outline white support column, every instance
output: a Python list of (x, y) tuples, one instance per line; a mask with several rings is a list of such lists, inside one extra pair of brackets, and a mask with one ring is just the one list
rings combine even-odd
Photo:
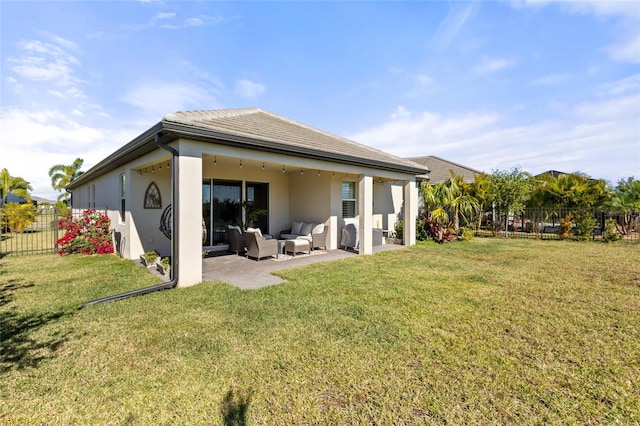
[(328, 243), (327, 249), (334, 250), (338, 248), (338, 237), (339, 239), (338, 230), (338, 223), (337, 216), (333, 215), (325, 222), (325, 226), (329, 226), (329, 231), (327, 236), (328, 240), (327, 245)]
[(178, 287), (190, 286), (202, 282), (202, 156), (195, 154), (191, 155), (183, 153), (181, 148), (181, 155), (177, 157), (178, 166), (176, 176), (176, 204), (173, 208), (173, 212), (176, 216), (178, 232), (177, 250), (178, 274)]
[(360, 175), (359, 182), (359, 196), (358, 198), (359, 208), (358, 212), (359, 216), (359, 254), (372, 254), (373, 252), (372, 244), (373, 200), (373, 180), (372, 176), (364, 175)]
[(404, 234), (403, 238), (405, 246), (415, 245), (416, 241), (416, 219), (418, 215), (418, 192), (415, 180), (405, 181), (404, 188), (404, 215), (403, 219), (404, 223)]

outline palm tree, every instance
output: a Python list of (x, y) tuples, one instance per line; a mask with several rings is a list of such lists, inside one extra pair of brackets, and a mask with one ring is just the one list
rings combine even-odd
[(490, 206), (491, 199), (490, 196), (490, 174), (482, 173), (474, 176), (474, 182), (471, 183), (469, 187), (469, 193), (477, 200), (478, 204), (477, 226), (478, 230), (482, 224), (482, 220), (484, 216), (485, 209)]
[(631, 219), (633, 214), (640, 212), (640, 180), (636, 180), (633, 176), (628, 178), (620, 180), (612, 193), (608, 202), (607, 206), (612, 213), (622, 213), (623, 215), (622, 234), (628, 234), (631, 230)]
[(471, 215), (477, 213), (479, 209), (479, 204), (477, 199), (466, 193), (466, 185), (460, 176), (453, 176), (442, 183), (432, 186), (428, 182), (424, 181), (422, 185), (422, 189), (424, 204), (429, 213), (430, 218), (435, 222), (444, 225), (452, 224), (457, 234), (459, 230), (461, 217), (468, 222), (467, 215)]
[(20, 177), (15, 177), (11, 176), (6, 168), (5, 168), (0, 171), (0, 199), (2, 200), (2, 204), (6, 203), (8, 195), (12, 193), (17, 196), (21, 197), (28, 201), (31, 199), (29, 192), (32, 188), (29, 182)]
[[(84, 172), (79, 170), (83, 164), (83, 159), (77, 157), (71, 165), (62, 165), (60, 164), (52, 166), (49, 171), (49, 176), (50, 176), (53, 189), (60, 191), (64, 190), (69, 183), (81, 176)], [(68, 193), (65, 192), (58, 196), (58, 200), (67, 202), (69, 197)]]

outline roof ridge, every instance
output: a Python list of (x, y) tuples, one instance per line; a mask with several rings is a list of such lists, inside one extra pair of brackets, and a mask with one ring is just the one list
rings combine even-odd
[(429, 156), (413, 157), (408, 157), (409, 160), (414, 161), (417, 159), (420, 159), (431, 158), (457, 166), (470, 171), (480, 173), (480, 174), (484, 173), (484, 172), (477, 169), (448, 160), (438, 156), (432, 155), (427, 155)]
[(191, 122), (208, 118), (210, 119), (234, 117), (256, 113), (262, 111), (260, 108), (252, 107), (246, 108), (225, 109), (209, 110), (202, 110), (180, 111), (168, 113), (163, 116), (163, 120), (170, 121), (174, 121)]

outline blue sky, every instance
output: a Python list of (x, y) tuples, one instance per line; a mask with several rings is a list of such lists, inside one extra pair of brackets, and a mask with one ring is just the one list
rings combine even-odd
[(404, 157), (434, 155), (487, 172), (518, 166), (534, 174), (548, 170), (579, 171), (614, 182), (628, 176), (640, 177), (640, 2), (477, 1), (473, 2), (218, 2), (155, 1), (67, 2), (0, 1), (0, 148), (0, 167), (31, 182), (36, 196), (56, 198), (46, 171), (54, 164), (69, 164), (78, 156), (85, 160), (85, 170), (159, 121), (166, 112), (254, 106)]

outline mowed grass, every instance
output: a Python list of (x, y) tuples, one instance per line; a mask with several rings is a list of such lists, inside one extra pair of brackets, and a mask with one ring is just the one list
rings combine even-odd
[(0, 318), (2, 329), (0, 360), (0, 424), (443, 424), (636, 424), (640, 422), (640, 248), (638, 244), (477, 239), (467, 243), (432, 244), (283, 271), (288, 283), (255, 291), (242, 291), (223, 283), (207, 283), (79, 310), (78, 306), (89, 299), (157, 282), (145, 269), (114, 256), (66, 257), (51, 255), (0, 258)]

